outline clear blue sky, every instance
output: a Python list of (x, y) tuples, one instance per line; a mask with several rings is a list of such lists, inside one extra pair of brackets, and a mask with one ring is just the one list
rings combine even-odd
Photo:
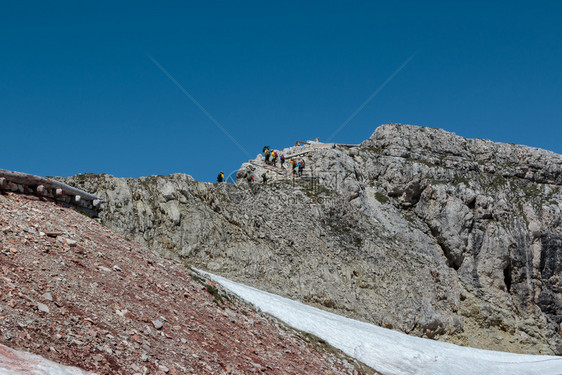
[[(186, 94), (191, 95), (253, 158), (265, 143), (277, 148), (293, 145), (295, 140), (328, 139), (405, 61), (414, 56), (335, 137), (336, 142), (357, 143), (369, 137), (379, 124), (394, 122), (437, 127), (468, 137), (524, 144), (562, 153), (562, 1), (398, 1), (394, 2), (340, 1), (277, 1), (77, 2), (13, 1), (0, 4), (0, 122), (2, 145), (1, 168), (43, 175), (69, 175), (89, 172), (131, 177), (182, 172), (204, 181), (213, 181), (220, 170), (228, 174), (249, 158)], [(167, 76), (154, 61), (168, 72)], [(170, 77), (183, 87), (183, 92)]]

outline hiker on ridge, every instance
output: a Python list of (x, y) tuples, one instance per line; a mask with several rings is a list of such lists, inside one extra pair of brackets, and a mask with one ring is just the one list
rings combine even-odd
[(285, 157), (284, 154), (281, 154), (280, 157), (280, 164), (281, 168), (285, 169), (284, 168)]
[(302, 177), (302, 175), (305, 165), (304, 160), (301, 160), (298, 165), (298, 173), (299, 177)]
[(276, 166), (277, 159), (278, 155), (276, 151), (272, 151), (271, 154), (272, 162), (273, 166)]
[(267, 182), (269, 179), (269, 170), (266, 171), (266, 172), (262, 174), (263, 184), (267, 184)]
[(247, 182), (249, 183), (253, 183), (254, 181), (254, 176), (253, 172), (249, 171), (248, 171), (246, 175)]
[(296, 160), (291, 160), (290, 163), (292, 166), (292, 170), (294, 176), (296, 174), (296, 170), (297, 164)]
[(221, 171), (217, 177), (217, 183), (219, 183), (224, 182), (225, 178), (224, 177), (224, 173)]
[(265, 163), (268, 164), (269, 164), (270, 155), (270, 151), (271, 150), (267, 149), (264, 151), (265, 159)]

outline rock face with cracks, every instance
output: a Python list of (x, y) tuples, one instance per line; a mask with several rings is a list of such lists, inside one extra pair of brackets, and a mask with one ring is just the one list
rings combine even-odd
[[(64, 181), (105, 199), (102, 222), (142, 244), (194, 266), (334, 312), (412, 334), (475, 347), (529, 353), (562, 354), (562, 282), (560, 276), (562, 264), (562, 192), (562, 156), (545, 150), (478, 139), (466, 139), (439, 129), (393, 124), (379, 126), (370, 138), (356, 146), (338, 145), (315, 149), (298, 157), (306, 162), (304, 178), (293, 178), (290, 173), (274, 170), (270, 184), (249, 184), (241, 177), (236, 185), (200, 183), (183, 174), (126, 179), (103, 175), (77, 175)], [(259, 176), (261, 157), (241, 167), (239, 178), (250, 168)], [(299, 149), (284, 150), (286, 155)]]

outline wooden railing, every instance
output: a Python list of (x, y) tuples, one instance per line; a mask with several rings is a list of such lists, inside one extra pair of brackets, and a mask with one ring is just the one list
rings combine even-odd
[(0, 169), (0, 191), (10, 191), (23, 194), (31, 194), (50, 199), (66, 206), (71, 206), (92, 217), (97, 217), (101, 207), (101, 200), (96, 196), (61, 182), (52, 179), (24, 173)]

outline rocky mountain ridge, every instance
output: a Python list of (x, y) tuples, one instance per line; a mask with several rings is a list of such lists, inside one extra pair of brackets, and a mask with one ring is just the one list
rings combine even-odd
[[(193, 265), (236, 280), (348, 316), (417, 335), (477, 347), (529, 353), (562, 354), (562, 282), (559, 275), (562, 262), (561, 194), (562, 156), (535, 148), (460, 137), (444, 130), (389, 123), (378, 128), (369, 139), (356, 146), (332, 145), (303, 154), (308, 178), (279, 177), (267, 185), (249, 184), (241, 179), (234, 185), (200, 183), (183, 174), (125, 179), (104, 175), (77, 175), (64, 181), (99, 196), (106, 202), (100, 218), (107, 225), (142, 244)], [(237, 175), (243, 176), (250, 167), (259, 172), (261, 157), (244, 165)]]

